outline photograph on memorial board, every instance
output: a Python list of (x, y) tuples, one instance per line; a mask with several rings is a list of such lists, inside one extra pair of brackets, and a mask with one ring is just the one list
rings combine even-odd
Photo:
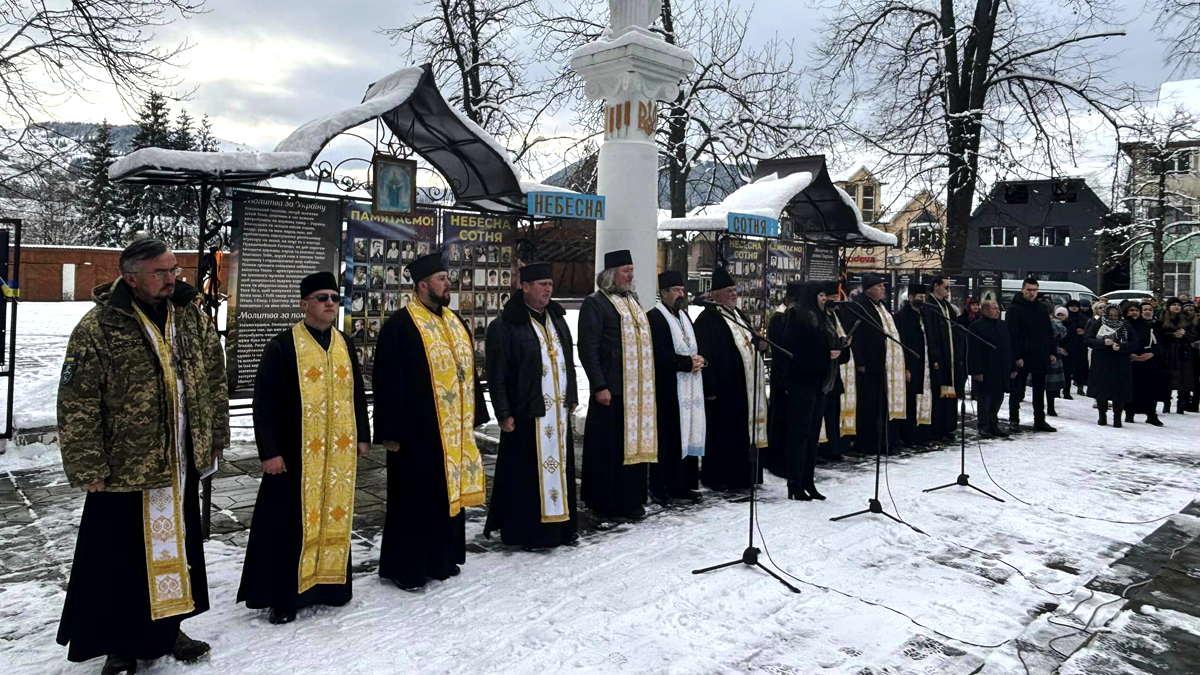
[(481, 340), (485, 338), (486, 332), (486, 324), (485, 317), (477, 316), (474, 319), (474, 328), (473, 335), (476, 340)]
[(399, 309), (400, 296), (398, 292), (392, 291), (385, 292), (384, 301), (384, 310), (385, 314), (389, 314), (393, 313)]
[(513, 246), (503, 246), (501, 249), (501, 266), (510, 266), (512, 263), (512, 254)]
[(395, 264), (400, 261), (400, 242), (396, 240), (387, 240), (387, 246), (385, 256), (386, 263)]
[[(461, 244), (461, 262), (465, 265), (470, 265), (474, 263), (473, 252), (473, 246), (466, 244)], [(455, 244), (451, 244), (451, 246), (455, 246)]]
[(459, 282), (461, 268), (455, 267), (450, 267), (448, 270), (448, 277), (449, 283), (453, 286), (457, 286)]
[(492, 288), (497, 288), (499, 285), (499, 275), (498, 270), (492, 269), (487, 271), (487, 287)]
[(356, 341), (361, 342), (365, 339), (365, 319), (358, 317), (348, 317), (346, 319), (346, 334)]
[(384, 266), (382, 265), (374, 264), (370, 266), (370, 285), (372, 289), (382, 289), (384, 285)]
[(352, 281), (352, 287), (357, 288), (364, 288), (368, 285), (367, 265), (354, 266)]
[(488, 259), (486, 246), (482, 245), (477, 245), (475, 248), (475, 260), (477, 265), (486, 265)]
[(380, 239), (371, 239), (370, 244), (370, 262), (375, 263), (382, 263), (384, 260), (384, 240)]
[(385, 215), (407, 216), (413, 213), (417, 207), (416, 178), (417, 166), (416, 161), (376, 155), (372, 163), (374, 174), (372, 184), (373, 212)]
[(461, 254), (460, 247), (458, 244), (450, 244), (448, 247), (448, 262), (455, 264), (459, 263)]
[(381, 325), (381, 320), (373, 318), (368, 321), (367, 332), (367, 339), (370, 341), (375, 341), (378, 337)]
[(512, 288), (512, 271), (505, 269), (500, 271), (500, 286), (503, 288)]
[(378, 315), (382, 310), (382, 291), (370, 291), (368, 294), (368, 307), (367, 311), (369, 315)]
[(409, 287), (413, 285), (410, 269), (407, 266), (401, 269), (401, 285), (405, 287)]
[(417, 242), (416, 253), (416, 257), (420, 257), (430, 254), (430, 249), (428, 242)]
[(369, 243), (368, 239), (358, 238), (353, 239), (353, 262), (368, 262), (368, 249)]
[(458, 311), (460, 310), (460, 293), (456, 292), (451, 292), (450, 297), (450, 304), (449, 306), (451, 310)]
[(511, 298), (511, 293), (507, 292), (501, 292), (499, 298), (499, 304), (502, 309), (508, 302)]
[(400, 305), (399, 309), (402, 309), (412, 302), (413, 294), (406, 292), (401, 294), (400, 301)]
[(374, 361), (374, 346), (369, 345), (363, 347), (360, 351), (361, 359), (360, 361), (364, 375), (371, 372)]
[(474, 284), (475, 288), (487, 288), (487, 274), (488, 270), (480, 268), (476, 268), (474, 274)]
[(464, 292), (459, 295), (461, 295), (459, 311), (463, 313), (471, 313), (474, 309), (474, 294), (470, 292)]
[(475, 294), (475, 308), (477, 312), (485, 311), (486, 307), (486, 292), (476, 291)]
[(399, 281), (398, 268), (393, 266), (387, 266), (385, 274), (385, 288), (399, 288)]
[(488, 259), (489, 263), (494, 265), (498, 265), (500, 261), (499, 252), (499, 247), (495, 245), (488, 245)]
[(475, 357), (478, 359), (485, 359), (485, 341), (480, 340), (475, 342)]
[(461, 287), (465, 290), (470, 290), (473, 286), (473, 278), (474, 270), (470, 268), (463, 268), (461, 272), (461, 280), (460, 278)]
[(401, 258), (402, 262), (409, 262), (415, 259), (415, 243), (411, 241), (403, 241), (401, 247)]
[(359, 315), (365, 313), (366, 308), (365, 297), (365, 292), (353, 292), (350, 307), (351, 314)]
[(495, 311), (499, 309), (498, 300), (499, 295), (498, 292), (493, 291), (488, 293), (487, 302), (487, 309), (490, 311)]

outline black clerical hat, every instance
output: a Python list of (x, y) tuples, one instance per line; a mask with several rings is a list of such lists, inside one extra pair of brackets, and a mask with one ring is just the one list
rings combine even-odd
[(619, 250), (606, 253), (604, 257), (604, 268), (609, 269), (634, 264), (630, 250)]
[(712, 283), (711, 290), (717, 290), (727, 288), (735, 285), (734, 281), (723, 266), (715, 266), (712, 276)]
[(339, 289), (339, 285), (333, 273), (326, 271), (311, 274), (307, 276), (301, 281), (300, 288), (300, 298), (306, 298), (316, 291), (325, 290), (330, 290), (335, 292)]
[(908, 285), (907, 295), (910, 297), (920, 294), (927, 294), (927, 288), (925, 284), (917, 283), (912, 283)]
[(825, 292), (827, 296), (838, 296), (840, 293), (840, 283), (837, 281), (830, 281), (825, 283)]
[(519, 269), (520, 283), (530, 283), (541, 280), (552, 279), (552, 267), (550, 263), (531, 263)]
[(786, 286), (785, 297), (790, 298), (798, 298), (804, 283), (800, 282), (788, 282)]
[(683, 275), (679, 272), (675, 270), (669, 270), (658, 274), (658, 286), (659, 290), (663, 290), (680, 286), (685, 286)]
[(877, 285), (885, 283), (886, 279), (881, 275), (870, 273), (865, 273), (862, 278), (861, 289), (865, 291)]
[(447, 269), (442, 259), (442, 253), (438, 251), (421, 257), (415, 260), (407, 266), (414, 285), (432, 275), (445, 271)]

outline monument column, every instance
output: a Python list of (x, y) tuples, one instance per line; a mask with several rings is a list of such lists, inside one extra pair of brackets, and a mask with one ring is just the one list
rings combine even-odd
[(609, 0), (611, 26), (598, 40), (575, 50), (570, 66), (585, 82), (585, 91), (590, 100), (604, 100), (604, 140), (598, 158), (598, 194), (605, 197), (606, 220), (596, 222), (596, 271), (603, 269), (603, 255), (610, 250), (629, 249), (632, 253), (641, 302), (645, 310), (654, 306), (657, 296), (658, 153), (655, 139), (659, 100), (673, 100), (678, 96), (680, 79), (694, 70), (694, 59), (688, 51), (669, 44), (648, 28), (661, 15), (661, 0)]

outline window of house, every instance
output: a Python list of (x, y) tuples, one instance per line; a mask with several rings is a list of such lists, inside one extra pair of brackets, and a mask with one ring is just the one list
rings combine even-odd
[(1074, 183), (1062, 181), (1053, 183), (1052, 198), (1055, 203), (1076, 203), (1078, 195), (1076, 187)]
[(1028, 184), (1009, 184), (1005, 186), (1005, 203), (1010, 204), (1027, 204), (1029, 200), (1029, 188)]
[(1031, 246), (1069, 246), (1070, 242), (1070, 231), (1069, 227), (1061, 226), (1049, 226), (1045, 227), (1031, 227), (1029, 232), (1028, 243)]
[(940, 250), (942, 247), (942, 235), (940, 226), (936, 224), (922, 224), (920, 225), (910, 225), (908, 232), (907, 250)]
[(875, 194), (875, 186), (864, 184), (862, 187), (862, 192), (860, 208), (864, 223), (871, 223), (875, 221), (875, 205), (876, 201)]
[(981, 247), (1016, 247), (1018, 243), (1019, 232), (1017, 227), (990, 227), (981, 229), (980, 244)]
[(1192, 275), (1193, 263), (1185, 262), (1164, 262), (1164, 293), (1168, 296), (1180, 296), (1191, 297), (1193, 292)]
[(1168, 171), (1176, 173), (1186, 173), (1191, 171), (1191, 163), (1192, 151), (1184, 149), (1174, 152), (1167, 162)]
[(845, 186), (845, 191), (853, 202), (858, 205), (858, 185), (854, 183), (847, 183)]
[(705, 242), (699, 246), (699, 257), (697, 263), (698, 267), (708, 269), (713, 267), (715, 260), (714, 248)]

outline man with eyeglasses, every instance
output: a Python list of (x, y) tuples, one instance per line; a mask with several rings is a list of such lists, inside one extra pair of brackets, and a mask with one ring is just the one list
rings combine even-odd
[(229, 441), (227, 389), (224, 355), (214, 324), (198, 307), (199, 290), (176, 279), (181, 271), (172, 252), (161, 242), (147, 237), (130, 244), (120, 255), (121, 278), (93, 289), (94, 307), (84, 316), (71, 334), (59, 381), (58, 428), (64, 470), (71, 485), (87, 491), (57, 641), (69, 647), (68, 660), (77, 662), (107, 655), (102, 671), (106, 675), (136, 672), (137, 659), (156, 659), (169, 653), (180, 661), (194, 661), (209, 652), (209, 644), (191, 639), (180, 630), (182, 621), (209, 609), (198, 490), (200, 473), (212, 470)]
[(284, 624), (295, 620), (297, 610), (315, 604), (342, 606), (352, 598), (350, 543), (357, 460), (370, 450), (370, 428), (361, 369), (351, 339), (335, 328), (341, 300), (336, 279), (331, 272), (317, 272), (301, 280), (299, 306), (304, 318), (272, 339), (266, 347), (256, 375), (253, 410), (255, 441), (264, 472), (255, 507), (237, 599), (253, 609), (269, 609), (270, 624)]

